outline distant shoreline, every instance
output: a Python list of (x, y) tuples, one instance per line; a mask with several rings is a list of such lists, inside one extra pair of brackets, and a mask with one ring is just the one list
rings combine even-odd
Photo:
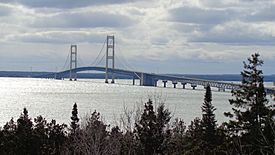
[[(241, 81), (241, 75), (235, 74), (166, 74), (168, 75), (179, 76), (183, 76), (192, 78), (196, 78), (208, 80), (223, 81)], [(55, 72), (36, 72), (18, 71), (0, 71), (0, 77), (33, 77), (50, 74)], [(98, 79), (103, 79), (105, 78), (105, 74), (103, 73), (78, 73), (78, 78)], [(274, 74), (272, 75), (264, 75), (264, 81), (267, 82), (275, 82), (275, 76)], [(133, 77), (122, 75), (116, 75), (116, 78), (119, 79), (130, 79)]]

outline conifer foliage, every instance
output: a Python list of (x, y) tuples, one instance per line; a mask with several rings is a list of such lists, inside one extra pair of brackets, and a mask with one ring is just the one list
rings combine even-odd
[(186, 154), (194, 155), (199, 154), (205, 154), (207, 155), (212, 154), (216, 154), (217, 152), (216, 150), (219, 145), (220, 141), (220, 137), (217, 130), (216, 118), (214, 113), (216, 109), (212, 104), (212, 96), (211, 87), (207, 84), (203, 104), (201, 108), (202, 110), (202, 119), (196, 118), (194, 119), (188, 127), (188, 129), (186, 132), (186, 141), (190, 142), (186, 145)]
[(206, 91), (203, 105), (202, 106), (202, 119), (201, 123), (202, 129), (202, 140), (203, 140), (205, 144), (207, 149), (212, 150), (215, 146), (217, 142), (217, 126), (214, 111), (215, 113), (216, 108), (212, 105), (212, 95), (211, 88), (209, 85), (206, 87)]
[(142, 150), (142, 154), (146, 154), (150, 155), (155, 154), (163, 154), (163, 143), (165, 134), (164, 129), (170, 120), (171, 116), (169, 111), (164, 109), (164, 105), (159, 106), (157, 110), (157, 115), (155, 112), (153, 107), (153, 103), (150, 99), (144, 106), (145, 106), (144, 111), (142, 114), (141, 119), (136, 124), (136, 128), (134, 132), (136, 133), (136, 138), (140, 141)]
[(63, 143), (64, 144), (66, 140), (66, 132), (65, 130), (67, 126), (64, 124), (60, 125), (56, 123), (53, 119), (49, 124), (41, 115), (34, 119), (34, 122), (29, 118), (27, 109), (24, 107), (23, 112), (15, 123), (12, 118), (4, 127), (4, 130), (0, 130), (0, 155), (12, 154), (19, 155), (25, 154), (29, 155), (44, 154), (61, 154), (64, 149)]
[(264, 152), (263, 148), (266, 148), (262, 142), (269, 143), (266, 137), (270, 137), (271, 133), (267, 131), (268, 124), (268, 120), (272, 119), (272, 109), (268, 106), (268, 102), (263, 82), (263, 72), (258, 68), (262, 66), (263, 62), (259, 57), (261, 56), (257, 53), (254, 54), (253, 53), (249, 59), (248, 57), (248, 63), (244, 61), (244, 69), (241, 73), (242, 77), (242, 83), (239, 89), (232, 92), (232, 93), (235, 98), (230, 100), (230, 104), (234, 106), (233, 110), (234, 114), (229, 113), (225, 113), (225, 115), (231, 117), (235, 116), (235, 120), (231, 120), (227, 126), (234, 131), (236, 135), (241, 134), (243, 143), (239, 150), (243, 150), (246, 154), (250, 148), (259, 151), (255, 153)]
[(76, 102), (73, 106), (71, 120), (71, 126), (70, 124), (72, 132), (75, 133), (76, 131), (79, 127), (78, 121), (79, 123), (78, 112), (77, 105)]

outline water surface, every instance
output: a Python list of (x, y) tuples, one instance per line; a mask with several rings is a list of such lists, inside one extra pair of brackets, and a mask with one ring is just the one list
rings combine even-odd
[[(132, 86), (132, 80), (116, 80), (116, 84), (105, 84), (103, 79), (93, 80), (84, 79), (76, 81), (45, 79), (21, 78), (0, 78), (0, 126), (1, 126), (13, 117), (17, 119), (25, 106), (28, 109), (30, 117), (34, 118), (39, 115), (45, 116), (47, 120), (55, 119), (60, 123), (68, 123), (70, 120), (72, 106), (76, 102), (78, 105), (79, 115), (82, 117), (95, 110), (99, 111), (106, 121), (113, 124), (116, 122), (122, 113), (124, 108), (133, 109), (138, 107), (142, 107), (145, 102), (150, 98), (159, 102), (165, 102), (166, 106), (170, 109), (174, 117), (179, 117), (188, 123), (196, 117), (201, 117), (201, 105), (202, 105), (205, 92), (201, 86), (196, 90), (192, 90), (188, 84), (186, 89), (181, 89), (182, 86), (179, 84), (177, 89), (172, 88), (172, 83), (167, 84), (169, 88), (161, 88), (162, 82), (158, 83), (159, 87), (154, 87)], [(229, 111), (231, 107), (228, 100), (232, 95), (228, 92), (218, 92), (217, 89), (213, 88), (213, 105), (217, 108), (216, 115), (219, 122), (226, 120), (222, 113), (225, 111)]]

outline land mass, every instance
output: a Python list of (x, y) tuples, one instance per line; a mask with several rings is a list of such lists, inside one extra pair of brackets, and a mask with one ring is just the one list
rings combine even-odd
[[(165, 75), (179, 76), (183, 76), (192, 78), (196, 78), (208, 80), (223, 81), (241, 81), (241, 75), (237, 74), (167, 74)], [(38, 72), (18, 71), (0, 71), (0, 77), (36, 77), (51, 74), (54, 72)], [(78, 73), (78, 78), (98, 79), (103, 79), (105, 78), (105, 74), (103, 73)], [(274, 82), (275, 80), (275, 75), (273, 74), (271, 75), (264, 75), (264, 81), (267, 82)], [(131, 79), (132, 77), (124, 75), (116, 75), (116, 78), (119, 79)]]

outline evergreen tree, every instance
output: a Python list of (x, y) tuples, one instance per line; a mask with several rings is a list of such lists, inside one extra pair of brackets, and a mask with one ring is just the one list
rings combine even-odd
[(57, 125), (56, 120), (51, 120), (51, 122), (49, 123), (47, 123), (48, 133), (48, 138), (50, 145), (51, 150), (51, 154), (55, 154), (57, 155), (61, 154), (61, 153), (64, 149), (64, 145), (67, 139), (67, 134), (66, 129), (67, 131), (67, 125), (65, 124), (58, 124)]
[(171, 130), (171, 136), (169, 140), (168, 147), (165, 152), (167, 154), (176, 154), (176, 155), (180, 154), (184, 154), (185, 150), (184, 146), (188, 145), (187, 144), (186, 135), (186, 126), (184, 122), (180, 119), (176, 118), (174, 122), (172, 123)]
[(36, 154), (49, 154), (49, 147), (50, 149), (48, 142), (48, 137), (47, 133), (48, 131), (47, 126), (47, 122), (45, 118), (44, 119), (41, 115), (35, 118), (34, 119), (34, 125), (32, 133), (32, 140), (34, 141), (33, 150)]
[(157, 108), (156, 123), (156, 139), (158, 144), (162, 144), (156, 148), (156, 153), (160, 154), (163, 153), (167, 146), (167, 145), (170, 135), (167, 131), (168, 129), (166, 128), (171, 118), (170, 114), (171, 114), (167, 108), (166, 110), (164, 104), (162, 104)]
[(261, 142), (263, 139), (262, 133), (268, 134), (264, 137), (270, 136), (270, 132), (267, 131), (266, 128), (268, 126), (267, 121), (273, 116), (271, 108), (268, 105), (268, 101), (266, 98), (266, 93), (264, 88), (262, 70), (259, 70), (259, 67), (263, 65), (263, 61), (259, 59), (260, 54), (255, 53), (248, 59), (248, 63), (244, 62), (244, 69), (241, 73), (242, 77), (242, 83), (239, 90), (232, 90), (232, 94), (236, 98), (229, 100), (230, 104), (234, 106), (233, 110), (234, 114), (229, 113), (225, 113), (226, 116), (231, 117), (235, 116), (235, 120), (231, 120), (228, 124), (230, 130), (234, 131), (235, 135), (242, 135), (242, 146), (246, 151), (246, 153), (249, 153), (251, 149), (257, 154), (263, 151), (264, 146)]
[(155, 154), (163, 154), (164, 148), (166, 147), (164, 142), (166, 137), (166, 132), (165, 128), (169, 122), (171, 117), (170, 116), (170, 112), (166, 109), (164, 109), (164, 105), (160, 105), (157, 110), (157, 115), (154, 110), (152, 101), (150, 99), (145, 105), (144, 112), (143, 112), (140, 120), (135, 125), (135, 129), (134, 133), (136, 133), (136, 137), (140, 142), (142, 146), (142, 150), (143, 150), (142, 154), (146, 154), (150, 155)]
[(206, 91), (203, 105), (202, 106), (202, 120), (201, 124), (202, 132), (202, 140), (203, 140), (205, 144), (205, 148), (207, 152), (208, 152), (214, 149), (217, 144), (217, 126), (214, 112), (216, 109), (212, 104), (212, 97), (211, 88), (209, 85), (206, 87)]
[(72, 134), (75, 134), (76, 131), (79, 127), (78, 121), (79, 123), (78, 112), (77, 106), (76, 102), (73, 106), (71, 120), (72, 120), (70, 126), (71, 126)]
[(17, 137), (15, 135), (17, 128), (17, 126), (12, 118), (11, 120), (4, 125), (3, 130), (0, 131), (0, 154), (16, 154), (17, 141)]
[(203, 154), (204, 152), (204, 141), (202, 139), (202, 130), (201, 119), (197, 118), (195, 118), (188, 127), (187, 131), (186, 132), (186, 139), (187, 143), (184, 148), (185, 150), (184, 154), (190, 155), (194, 155)]
[(156, 141), (155, 135), (156, 131), (156, 116), (153, 108), (153, 104), (151, 100), (144, 104), (145, 108), (140, 120), (137, 124), (136, 122), (136, 127), (137, 139), (140, 140), (143, 150), (143, 154), (146, 154), (151, 155), (155, 153), (156, 153), (156, 148), (155, 146), (157, 142)]
[(16, 154), (32, 154), (33, 147), (32, 134), (32, 130), (33, 124), (31, 120), (28, 115), (28, 112), (26, 108), (25, 109), (24, 107), (23, 112), (17, 121), (17, 126), (16, 135), (18, 142), (17, 140), (17, 145), (15, 149), (17, 151)]

